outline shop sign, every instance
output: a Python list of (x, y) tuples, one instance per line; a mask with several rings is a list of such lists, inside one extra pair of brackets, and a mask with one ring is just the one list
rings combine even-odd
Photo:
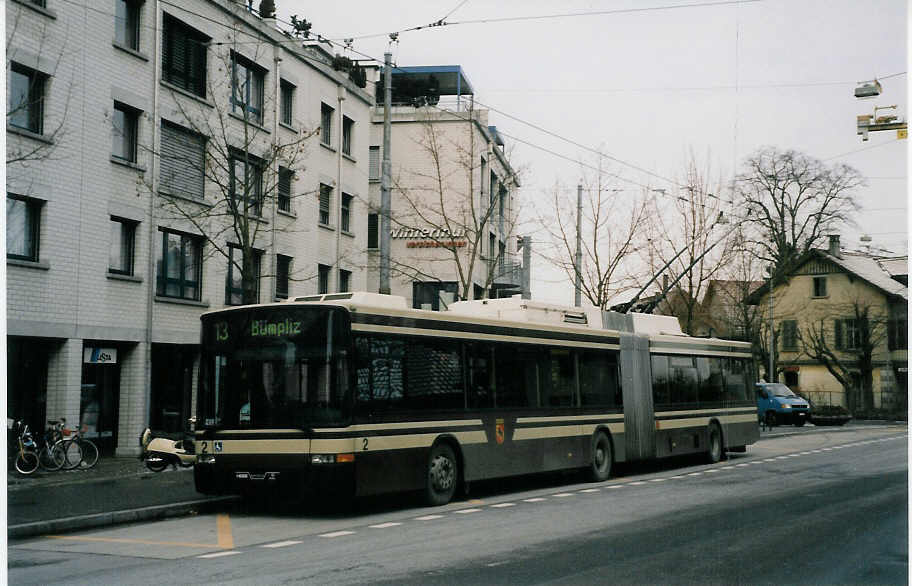
[(87, 364), (117, 364), (117, 348), (89, 347), (85, 347), (84, 349), (83, 362)]

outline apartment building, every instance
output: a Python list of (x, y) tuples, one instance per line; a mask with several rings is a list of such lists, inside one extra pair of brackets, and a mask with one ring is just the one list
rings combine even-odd
[[(504, 151), (504, 143), (495, 126), (488, 126), (488, 111), (474, 105), (474, 89), (460, 65), (437, 66), (398, 66), (392, 69), (391, 148), (390, 293), (405, 297), (412, 307), (437, 310), (444, 304), (463, 298), (505, 297), (521, 292), (521, 261), (517, 258), (516, 193), (520, 182)], [(370, 208), (368, 218), (368, 290), (378, 291), (381, 180), (384, 110), (384, 85), (381, 77), (376, 84), (377, 107), (372, 120), (370, 151)]]
[(374, 97), (324, 46), (278, 31), (274, 20), (249, 11), (246, 2), (226, 0), (72, 2), (61, 0), (11, 0), (6, 3), (7, 81), (7, 414), (41, 428), (45, 419), (65, 418), (111, 453), (134, 455), (143, 426), (178, 434), (192, 413), (197, 368), (200, 313), (249, 301), (269, 302), (299, 295), (367, 288), (364, 252), (368, 243), (368, 178)]

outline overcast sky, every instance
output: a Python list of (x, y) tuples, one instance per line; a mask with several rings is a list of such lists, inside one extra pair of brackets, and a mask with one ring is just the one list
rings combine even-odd
[[(904, 0), (765, 0), (723, 5), (712, 0), (490, 1), (477, 0), (352, 2), (341, 3), (277, 0), (278, 16), (285, 21), (292, 13), (313, 23), (313, 32), (332, 39), (355, 38), (353, 49), (381, 59), (389, 44), (386, 32), (402, 31), (392, 50), (397, 66), (461, 64), (475, 90), (476, 101), (663, 177), (680, 178), (689, 151), (727, 180), (745, 157), (761, 146), (795, 149), (824, 160), (852, 165), (868, 178), (868, 186), (857, 194), (863, 209), (855, 226), (842, 233), (843, 247), (858, 247), (861, 234), (870, 234), (874, 243), (900, 253), (908, 252), (907, 140), (897, 140), (896, 131), (873, 133), (867, 143), (855, 134), (855, 116), (873, 112), (873, 106), (898, 104), (900, 116), (907, 117), (907, 8)], [(513, 164), (525, 170), (521, 198), (541, 201), (556, 180), (573, 186), (581, 175), (578, 160), (592, 161), (592, 154), (502, 114), (491, 111), (489, 122), (501, 131), (540, 148), (514, 141)], [(537, 270), (532, 286), (535, 299), (572, 303), (572, 290), (547, 271)], [(616, 162), (609, 168), (628, 180), (615, 185), (636, 196), (642, 183), (673, 190), (673, 184)], [(883, 78), (883, 94), (877, 100), (859, 101), (852, 94), (857, 81)], [(459, 22), (563, 14), (591, 13), (581, 16), (465, 24)], [(409, 32), (405, 30), (443, 19), (452, 24)]]

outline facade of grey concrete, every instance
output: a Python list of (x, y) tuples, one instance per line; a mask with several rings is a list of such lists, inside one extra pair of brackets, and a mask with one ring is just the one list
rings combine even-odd
[[(255, 247), (260, 253), (259, 302), (277, 300), (277, 254), (288, 267), (287, 296), (365, 287), (369, 144), (373, 96), (332, 67), (332, 54), (283, 35), (271, 23), (246, 10), (246, 2), (210, 0), (89, 3), (83, 6), (61, 0), (6, 2), (7, 78), (7, 249), (8, 417), (21, 418), (40, 428), (46, 419), (66, 418), (71, 427), (78, 423), (106, 449), (126, 456), (138, 451), (137, 438), (144, 425), (179, 433), (193, 409), (200, 313), (228, 304), (228, 260), (218, 252), (236, 240), (217, 217), (198, 222), (175, 212), (174, 201), (203, 208), (218, 199), (218, 187), (202, 174), (202, 197), (189, 202), (164, 188), (174, 180), (162, 181), (163, 134), (177, 130), (219, 129), (223, 135), (202, 137), (211, 145), (219, 141), (271, 161), (267, 155), (280, 144), (299, 145), (285, 211), (279, 208), (276, 197), (264, 197)], [(255, 125), (234, 114), (230, 72), (234, 63), (243, 63), (263, 86)], [(199, 260), (180, 261), (196, 277), (177, 276), (183, 293), (175, 295), (165, 285), (161, 258), (174, 259), (167, 230), (181, 243), (198, 243)], [(205, 57), (203, 73), (180, 59), (195, 52), (168, 38), (170, 61), (166, 63), (164, 34), (191, 31)], [(187, 89), (174, 82), (174, 71), (205, 79), (205, 87)], [(280, 159), (263, 170), (263, 181), (275, 185)], [(331, 192), (325, 217), (320, 210), (320, 185)], [(327, 121), (332, 127), (328, 136), (320, 131)], [(318, 266), (328, 267), (321, 281)]]

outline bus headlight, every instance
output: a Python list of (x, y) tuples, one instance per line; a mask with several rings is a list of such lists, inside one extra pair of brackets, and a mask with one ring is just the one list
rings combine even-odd
[(311, 464), (319, 465), (320, 464), (331, 464), (335, 463), (335, 454), (313, 454), (311, 457)]
[(197, 456), (197, 463), (202, 464), (215, 464), (215, 454), (201, 454)]

